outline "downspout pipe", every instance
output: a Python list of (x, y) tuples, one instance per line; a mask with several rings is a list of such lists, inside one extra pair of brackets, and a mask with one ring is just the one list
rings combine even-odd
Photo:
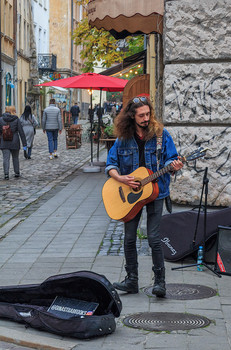
[(1, 2), (0, 4), (0, 117), (2, 114), (2, 49), (1, 44), (2, 40), (1, 29)]
[(13, 91), (13, 99), (16, 110), (16, 111), (18, 110), (17, 91), (16, 87), (17, 85), (17, 22), (18, 24), (17, 17), (17, 2), (18, 1), (14, 0), (14, 15), (13, 13), (14, 21), (13, 37), (14, 41), (14, 56), (13, 75), (13, 82), (14, 86)]

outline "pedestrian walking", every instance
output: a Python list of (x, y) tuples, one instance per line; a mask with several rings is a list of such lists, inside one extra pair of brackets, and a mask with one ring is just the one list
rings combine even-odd
[(32, 113), (31, 108), (29, 105), (26, 105), (23, 113), (20, 118), (20, 121), (22, 125), (24, 133), (26, 137), (27, 147), (27, 151), (24, 151), (24, 157), (27, 159), (31, 159), (31, 156), (34, 138), (35, 132), (38, 125), (38, 123), (35, 117)]
[[(130, 187), (136, 191), (139, 185), (134, 176), (128, 175), (140, 167), (145, 167), (155, 172), (160, 169), (171, 163), (174, 171), (180, 170), (184, 164), (178, 159), (177, 151), (174, 144), (172, 138), (169, 133), (155, 117), (153, 106), (148, 98), (140, 96), (130, 100), (127, 105), (115, 119), (115, 132), (117, 139), (109, 152), (105, 169), (106, 173), (116, 180)], [(152, 252), (153, 271), (155, 280), (152, 291), (153, 294), (160, 297), (164, 297), (166, 293), (165, 282), (165, 275), (164, 258), (159, 233), (160, 223), (164, 201), (169, 195), (170, 174), (168, 173), (160, 177), (158, 182), (159, 194), (155, 201), (150, 202), (146, 205), (147, 217), (147, 232), (148, 242)], [(136, 243), (138, 225), (141, 217), (142, 208), (135, 217), (124, 224), (125, 233), (124, 246), (125, 259), (126, 263), (125, 267), (127, 275), (121, 283), (114, 283), (114, 288), (133, 294), (138, 293), (138, 263)]]
[(50, 155), (49, 156), (50, 160), (51, 160), (58, 157), (57, 153), (58, 143), (58, 133), (61, 134), (62, 130), (62, 122), (60, 109), (55, 105), (55, 99), (52, 98), (48, 107), (44, 110), (43, 114), (42, 123), (43, 132), (47, 134), (48, 142), (48, 146)]
[(20, 141), (19, 136), (23, 145), (23, 149), (26, 150), (27, 148), (26, 138), (20, 121), (16, 114), (15, 106), (7, 106), (4, 113), (0, 119), (0, 149), (2, 150), (3, 158), (3, 164), (4, 174), (5, 180), (9, 180), (10, 155), (12, 155), (13, 166), (16, 178), (20, 177), (19, 156), (20, 145)]
[(117, 110), (116, 109), (116, 105), (115, 103), (112, 107), (111, 111), (111, 115), (113, 119), (114, 120), (116, 116), (117, 112), (116, 114)]
[(80, 111), (80, 109), (78, 105), (78, 103), (76, 103), (71, 107), (70, 112), (72, 114), (73, 124), (78, 124), (78, 120)]

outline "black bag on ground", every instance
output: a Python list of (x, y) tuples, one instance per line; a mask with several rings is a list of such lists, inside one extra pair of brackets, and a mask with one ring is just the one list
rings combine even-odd
[[(196, 252), (199, 246), (203, 243), (204, 235), (204, 212), (200, 212), (196, 235), (195, 244), (193, 245), (194, 238), (198, 216), (198, 210), (191, 210), (170, 214), (163, 215), (160, 225), (160, 234), (165, 260), (170, 261), (176, 261), (181, 259)], [(214, 244), (216, 240), (214, 239), (217, 235), (218, 231), (218, 225), (228, 226), (231, 225), (231, 207), (209, 212), (207, 210), (206, 233), (205, 242), (209, 249), (211, 249), (211, 242)]]
[[(116, 330), (115, 317), (119, 317), (122, 307), (121, 301), (115, 289), (105, 276), (89, 271), (79, 271), (79, 272), (57, 275), (50, 277), (40, 284), (28, 285), (22, 285), (6, 287), (0, 287), (0, 317), (27, 324), (34, 328), (65, 336), (73, 337), (83, 339), (110, 334)], [(54, 301), (56, 297), (64, 297), (64, 299), (77, 299), (80, 301), (88, 302), (88, 304), (96, 303), (98, 305), (93, 315), (84, 315), (65, 317), (58, 316), (48, 310)], [(58, 310), (67, 311), (63, 307)], [(72, 314), (74, 309), (68, 309)]]

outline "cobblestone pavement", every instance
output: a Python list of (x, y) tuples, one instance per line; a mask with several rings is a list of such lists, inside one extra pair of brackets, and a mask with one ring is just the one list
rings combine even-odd
[[(48, 192), (53, 188), (62, 182), (62, 186), (66, 185), (64, 180), (91, 159), (91, 148), (90, 143), (87, 138), (87, 133), (88, 123), (83, 124), (82, 146), (78, 149), (66, 149), (65, 129), (59, 137), (58, 140), (58, 159), (49, 160), (47, 136), (43, 133), (41, 129), (37, 130), (32, 151), (32, 160), (27, 160), (24, 158), (22, 148), (20, 152), (20, 166), (21, 178), (15, 178), (11, 158), (10, 163), (10, 173), (9, 171), (10, 180), (4, 180), (4, 176), (2, 162), (2, 152), (0, 152), (0, 199), (1, 203), (0, 214), (0, 229), (4, 226), (6, 232), (17, 224), (22, 219), (16, 217), (22, 210), (28, 207), (32, 203), (36, 204), (36, 200)], [(93, 144), (93, 153), (96, 154), (97, 149), (97, 145)], [(100, 149), (104, 148), (103, 144)]]
[[(108, 228), (103, 240), (102, 244), (100, 247), (99, 251), (99, 255), (124, 256), (124, 249), (123, 245), (124, 237), (123, 223), (122, 222), (118, 222), (114, 220), (111, 220), (111, 221)], [(142, 228), (142, 222), (146, 220), (142, 219), (141, 224), (138, 229), (137, 238), (137, 251), (140, 256), (142, 255), (146, 256), (151, 255), (151, 252), (149, 247), (147, 238), (144, 232), (145, 232)]]

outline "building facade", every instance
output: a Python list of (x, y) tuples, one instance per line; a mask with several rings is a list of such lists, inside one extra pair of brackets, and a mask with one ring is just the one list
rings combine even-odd
[[(81, 68), (83, 67), (83, 63), (80, 57), (80, 53), (81, 47), (73, 46), (72, 34), (78, 23), (82, 18), (84, 14), (84, 10), (83, 7), (73, 0), (69, 0), (65, 1), (61, 0), (50, 0), (50, 11), (49, 44), (50, 52), (56, 55), (57, 59), (57, 69), (55, 73), (58, 74), (59, 79), (82, 74)], [(81, 117), (84, 117), (87, 113), (89, 102), (89, 96), (87, 91), (76, 89), (69, 89), (66, 99), (65, 107), (67, 111), (69, 110), (71, 105), (75, 102), (79, 102), (81, 111)], [(61, 92), (54, 95), (56, 100), (62, 102), (63, 95)]]
[(64, 109), (69, 110), (72, 102), (80, 102), (80, 106), (82, 111), (89, 106), (89, 96), (87, 92), (76, 89), (68, 90), (58, 89), (51, 91), (46, 91), (43, 98), (41, 98), (43, 92), (35, 85), (43, 81), (64, 78), (80, 74), (82, 73), (81, 69), (83, 65), (80, 58), (80, 48), (73, 45), (72, 34), (77, 24), (83, 15), (83, 7), (73, 0), (62, 1), (58, 0), (5, 0), (1, 2), (1, 63), (2, 73), (1, 75), (2, 111), (4, 111), (6, 105), (15, 105), (19, 117), (22, 113), (26, 104), (30, 104), (35, 115), (40, 119), (43, 109), (49, 102), (50, 97), (56, 98), (58, 105)]
[(17, 0), (6, 0), (1, 2), (1, 67), (2, 71), (1, 78), (1, 96), (2, 94), (1, 109), (3, 113), (6, 105), (15, 105), (16, 103), (15, 83), (16, 77), (16, 16)]
[[(47, 80), (49, 75), (49, 70), (44, 70), (39, 68), (46, 66), (46, 68), (50, 69), (49, 62), (47, 67), (47, 59), (49, 60), (50, 55), (49, 50), (49, 0), (31, 0), (32, 20), (33, 23), (32, 28), (32, 36), (34, 39), (32, 46), (35, 46), (36, 54), (35, 53), (36, 58), (31, 62), (34, 67), (34, 72), (38, 71), (37, 72), (38, 76), (38, 82), (41, 83)], [(40, 88), (38, 88), (39, 98), (36, 98), (37, 119), (41, 124), (41, 119), (43, 110), (49, 103), (49, 95), (42, 95)], [(33, 99), (33, 93), (32, 95), (32, 101)], [(36, 76), (34, 79), (36, 80)]]
[(36, 48), (37, 54), (45, 54), (49, 53), (49, 0), (31, 0), (32, 13), (33, 21), (34, 33), (36, 45)]
[(27, 93), (29, 88), (28, 83), (30, 76), (31, 49), (31, 28), (32, 24), (31, 7), (31, 0), (17, 0), (17, 39), (16, 43), (17, 61), (17, 98), (16, 107), (18, 115), (22, 114), (27, 103)]

